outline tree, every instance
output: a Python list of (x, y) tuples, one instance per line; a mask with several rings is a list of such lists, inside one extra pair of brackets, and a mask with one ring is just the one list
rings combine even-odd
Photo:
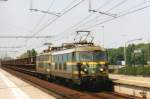
[(37, 53), (35, 49), (31, 49), (33, 50), (28, 50), (24, 53), (19, 56), (19, 58), (24, 58), (33, 57), (37, 55)]
[[(140, 43), (142, 44), (136, 44), (138, 45), (132, 44), (128, 45), (126, 49), (126, 55), (127, 59), (126, 61), (128, 66), (132, 66), (133, 64), (136, 65), (140, 65), (145, 64), (143, 65), (147, 64), (148, 58), (150, 61), (150, 43), (148, 44)], [(108, 60), (111, 65), (116, 65), (117, 63), (117, 61), (121, 61), (124, 60), (124, 48), (122, 47), (118, 47), (120, 48), (115, 48), (107, 49), (108, 56)], [(142, 52), (137, 54), (133, 52), (136, 50), (141, 50)]]
[(33, 57), (37, 55), (37, 53), (34, 48), (33, 50), (32, 48), (31, 53), (32, 58)]
[(123, 50), (124, 50), (123, 47), (121, 47), (117, 49), (108, 49), (108, 60), (111, 65), (116, 65), (118, 61), (122, 61), (124, 59)]

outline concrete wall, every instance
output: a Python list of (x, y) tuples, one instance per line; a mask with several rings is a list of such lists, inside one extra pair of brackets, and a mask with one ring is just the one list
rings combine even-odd
[(144, 99), (150, 99), (150, 88), (147, 88), (134, 86), (121, 84), (115, 84), (114, 89), (115, 92), (127, 94), (134, 96), (142, 97)]

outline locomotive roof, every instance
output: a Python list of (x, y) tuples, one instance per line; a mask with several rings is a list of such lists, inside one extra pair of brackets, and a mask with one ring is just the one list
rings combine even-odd
[(78, 42), (76, 43), (63, 43), (63, 45), (59, 47), (51, 47), (47, 50), (46, 50), (42, 53), (39, 55), (44, 55), (53, 54), (51, 55), (60, 54), (69, 53), (77, 51), (92, 51), (96, 50), (105, 51), (105, 49), (99, 46), (95, 46), (93, 43), (81, 42), (83, 43), (79, 42), (81, 43)]
[(98, 46), (79, 46), (77, 47), (72, 48), (68, 49), (67, 49), (56, 51), (52, 51), (52, 55), (60, 54), (67, 53), (75, 52), (82, 51), (96, 51), (94, 50), (106, 51), (104, 49)]

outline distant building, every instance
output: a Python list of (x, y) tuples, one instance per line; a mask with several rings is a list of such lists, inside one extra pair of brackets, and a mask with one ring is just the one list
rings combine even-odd
[(147, 64), (150, 65), (150, 61), (147, 61)]
[(117, 65), (125, 66), (125, 61), (117, 61)]
[(125, 61), (121, 61), (123, 67), (124, 65), (125, 67)]

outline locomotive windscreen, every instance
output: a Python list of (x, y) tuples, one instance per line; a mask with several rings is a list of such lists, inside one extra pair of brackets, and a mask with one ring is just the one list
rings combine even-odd
[(102, 51), (84, 51), (80, 52), (77, 52), (77, 53), (79, 57), (78, 56), (79, 61), (99, 61), (106, 60), (107, 59), (106, 54), (106, 52)]

